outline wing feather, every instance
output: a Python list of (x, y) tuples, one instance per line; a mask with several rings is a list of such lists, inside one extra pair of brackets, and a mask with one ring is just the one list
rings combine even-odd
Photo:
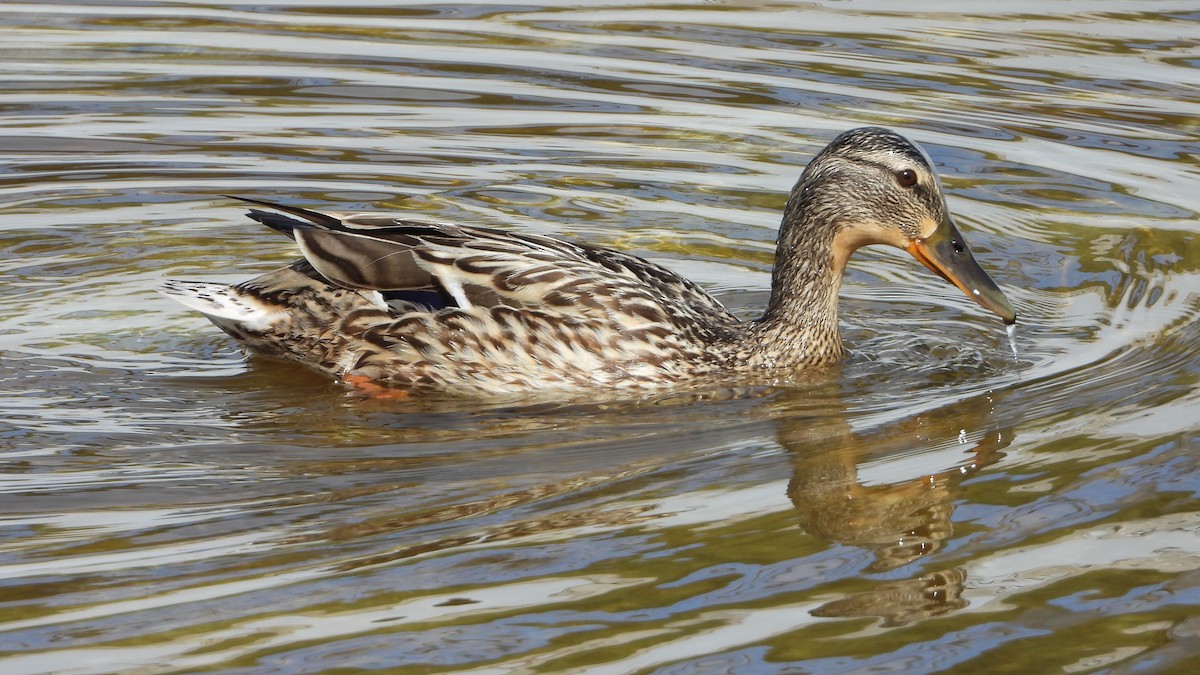
[(279, 209), (302, 220), (253, 211), (250, 216), (295, 238), (308, 262), (325, 278), (347, 288), (386, 291), (461, 291), (464, 302), (481, 307), (508, 306), (611, 321), (629, 329), (664, 323), (686, 331), (718, 329), (737, 322), (720, 303), (694, 283), (657, 264), (618, 251), (531, 234), (520, 234), (497, 229), (430, 222), (374, 214), (332, 215), (255, 200), (245, 200), (257, 205)]

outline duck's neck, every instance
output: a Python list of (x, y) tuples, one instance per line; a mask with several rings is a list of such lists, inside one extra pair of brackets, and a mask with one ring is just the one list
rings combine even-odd
[(838, 296), (847, 255), (836, 239), (842, 214), (832, 210), (837, 207), (814, 198), (803, 179), (792, 191), (779, 232), (769, 305), (762, 319), (752, 326), (746, 366), (765, 368), (792, 368), (839, 361), (844, 354), (838, 328)]

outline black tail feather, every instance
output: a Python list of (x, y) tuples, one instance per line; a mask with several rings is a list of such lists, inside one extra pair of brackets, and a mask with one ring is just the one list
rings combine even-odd
[[(290, 206), (257, 199), (241, 197), (232, 195), (223, 195), (229, 198), (284, 212), (300, 218), (321, 228), (337, 230), (341, 229), (341, 219), (335, 216), (297, 207)], [(250, 217), (272, 228), (290, 235), (291, 230), (295, 227), (295, 220), (292, 225), (282, 228), (255, 215), (259, 214), (281, 218), (281, 216), (251, 209)]]
[(282, 214), (255, 209), (250, 209), (246, 215), (250, 218), (276, 231), (295, 239), (294, 229), (298, 227), (313, 227), (310, 223), (298, 220)]

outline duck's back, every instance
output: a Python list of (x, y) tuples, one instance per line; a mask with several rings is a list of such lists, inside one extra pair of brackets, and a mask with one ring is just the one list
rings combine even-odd
[(191, 282), (173, 282), (166, 291), (209, 316), (216, 324), (256, 352), (300, 362), (320, 370), (403, 387), (424, 386), (501, 392), (552, 387), (648, 386), (675, 381), (712, 369), (717, 360), (712, 348), (737, 330), (738, 321), (702, 288), (663, 267), (637, 257), (604, 248), (494, 230), (375, 216), (336, 217), (287, 207), (306, 221), (255, 209), (253, 218), (296, 238), (307, 260), (233, 287)]

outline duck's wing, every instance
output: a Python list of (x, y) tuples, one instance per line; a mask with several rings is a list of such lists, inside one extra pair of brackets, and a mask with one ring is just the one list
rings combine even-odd
[(632, 323), (665, 322), (677, 325), (689, 322), (714, 326), (736, 321), (721, 304), (693, 282), (649, 261), (613, 250), (546, 237), (485, 228), (422, 221), (384, 215), (336, 215), (254, 200), (245, 200), (302, 218), (253, 209), (249, 216), (294, 238), (314, 270), (335, 284), (349, 288), (387, 292), (435, 290), (461, 308), (505, 306)]

